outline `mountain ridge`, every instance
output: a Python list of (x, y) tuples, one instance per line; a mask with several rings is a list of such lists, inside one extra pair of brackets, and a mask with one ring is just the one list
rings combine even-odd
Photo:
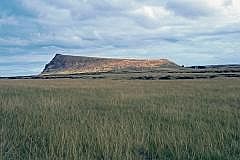
[(175, 68), (179, 67), (178, 65), (173, 62), (166, 59), (146, 60), (148, 59), (127, 59), (107, 58), (97, 57), (77, 56), (57, 54), (56, 54), (52, 60), (47, 64), (41, 74), (41, 75), (62, 74), (86, 73), (105, 72), (124, 70), (137, 70), (152, 69), (162, 67), (166, 67)]

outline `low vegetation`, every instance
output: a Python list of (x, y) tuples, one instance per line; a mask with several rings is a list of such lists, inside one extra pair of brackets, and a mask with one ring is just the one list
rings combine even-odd
[(105, 80), (0, 80), (0, 159), (7, 160), (12, 159), (33, 160), (37, 159), (50, 160), (76, 160), (81, 159), (85, 160), (100, 159), (126, 160), (139, 159), (147, 160), (154, 159), (222, 159), (237, 160), (240, 156), (240, 80), (236, 79), (220, 80), (194, 80), (150, 81), (134, 80), (130, 81), (124, 80)]

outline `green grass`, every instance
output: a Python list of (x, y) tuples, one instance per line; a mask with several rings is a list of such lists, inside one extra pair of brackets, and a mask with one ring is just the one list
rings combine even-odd
[(240, 80), (230, 79), (226, 80), (197, 80), (175, 81), (158, 81), (80, 80), (0, 80), (0, 159), (5, 160), (28, 160), (74, 160), (80, 159), (84, 160), (93, 159), (119, 160), (182, 159), (221, 159), (238, 160), (240, 156)]

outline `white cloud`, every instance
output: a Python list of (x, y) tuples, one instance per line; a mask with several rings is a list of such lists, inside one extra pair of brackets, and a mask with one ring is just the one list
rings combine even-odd
[(51, 25), (52, 24), (63, 24), (68, 23), (72, 20), (71, 17), (71, 12), (67, 9), (63, 8), (59, 8), (56, 6), (50, 4), (46, 1), (36, 0), (30, 0), (32, 1), (26, 0), (22, 0), (23, 6), (24, 6), (28, 9), (36, 14), (39, 19), (38, 18), (39, 22), (40, 22)]
[(157, 6), (149, 6), (145, 5), (133, 11), (134, 14), (141, 15), (151, 19), (156, 19), (154, 20), (161, 18), (163, 18), (167, 16), (171, 15), (171, 12), (165, 9), (165, 8), (161, 6), (155, 7)]
[(1, 16), (0, 14), (0, 26), (3, 25), (17, 25), (18, 23), (18, 22), (15, 17), (11, 16)]
[(19, 37), (13, 38), (15, 37), (11, 38), (1, 38), (0, 36), (0, 42), (1, 46), (25, 46), (29, 44), (29, 41), (28, 40), (17, 38)]
[[(45, 63), (56, 52), (63, 51), (73, 54), (91, 56), (123, 57), (156, 58), (169, 58), (177, 62), (182, 64), (191, 62), (193, 64), (198, 63), (218, 63), (221, 56), (221, 63), (225, 58), (227, 63), (235, 62), (239, 55), (240, 29), (240, 0), (166, 0), (162, 1), (158, 0), (104, 0), (100, 1), (94, 0), (30, 0), (18, 0), (22, 2), (23, 9), (31, 13), (31, 16), (22, 16), (20, 14), (0, 16), (0, 25), (5, 25), (4, 29), (0, 33), (0, 55), (6, 55), (0, 59), (3, 61), (16, 61), (17, 57), (7, 58), (6, 54), (10, 53), (19, 57), (31, 54), (33, 61), (40, 60)], [(27, 59), (20, 59), (16, 62), (24, 61), (28, 62)], [(35, 55), (47, 55), (43, 58), (39, 57)], [(196, 57), (190, 61), (185, 59), (190, 59)]]
[(0, 55), (0, 63), (22, 63), (22, 62), (26, 63), (41, 62), (45, 62), (49, 60), (52, 56), (51, 55), (47, 55), (33, 54), (22, 54), (20, 55), (3, 55), (5, 56)]

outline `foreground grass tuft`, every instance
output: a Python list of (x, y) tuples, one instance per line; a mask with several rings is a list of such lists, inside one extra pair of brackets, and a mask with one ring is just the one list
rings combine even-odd
[(45, 160), (50, 159), (62, 160), (69, 159), (75, 160), (80, 159), (86, 160), (99, 159), (127, 160), (138, 159), (148, 160), (153, 159), (226, 159), (237, 160), (240, 156), (240, 80), (232, 80), (227, 80), (161, 81), (124, 81), (102, 80), (26, 80), (0, 81), (0, 159), (7, 160), (11, 159), (34, 160), (41, 159)]

